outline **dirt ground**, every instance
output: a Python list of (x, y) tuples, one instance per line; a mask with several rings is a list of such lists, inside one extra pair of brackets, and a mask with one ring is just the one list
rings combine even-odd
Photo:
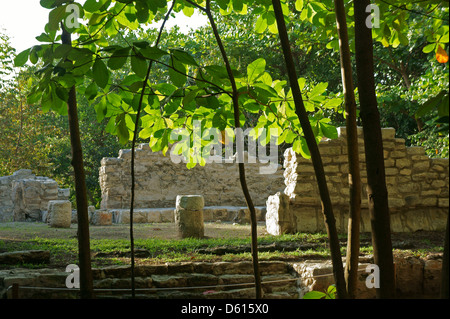
[[(65, 229), (61, 228), (52, 228), (43, 223), (18, 222), (0, 223), (0, 240), (30, 240), (37, 236), (41, 238), (51, 238), (55, 239), (60, 238), (76, 238), (77, 232), (77, 224), (72, 224), (70, 228)], [(133, 231), (135, 239), (148, 239), (152, 238), (159, 239), (178, 239), (176, 228), (174, 223), (151, 223), (147, 224), (134, 224)], [(222, 222), (224, 223), (205, 223), (205, 234), (206, 238), (244, 238), (249, 237), (251, 233), (249, 225), (242, 225)], [(90, 226), (90, 238), (95, 239), (129, 239), (130, 235), (129, 225), (125, 224), (115, 224), (108, 226)], [(267, 235), (264, 222), (258, 225), (258, 236), (263, 236)]]

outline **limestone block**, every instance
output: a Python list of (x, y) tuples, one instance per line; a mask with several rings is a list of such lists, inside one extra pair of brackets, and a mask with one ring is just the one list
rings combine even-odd
[(65, 188), (63, 189), (58, 189), (58, 199), (61, 200), (68, 200), (70, 196), (70, 188)]
[(195, 210), (202, 210), (204, 206), (204, 199), (202, 195), (178, 195), (176, 198), (176, 209)]
[(69, 228), (71, 224), (72, 214), (72, 209), (70, 201), (58, 200), (49, 201), (48, 206), (49, 222), (51, 227), (58, 228)]
[(413, 258), (403, 259), (398, 258), (394, 259), (397, 294), (398, 298), (404, 295), (414, 296), (415, 295), (422, 295), (423, 291), (423, 278), (424, 274), (423, 269), (423, 265), (421, 260), (417, 258)]
[(170, 209), (162, 209), (160, 212), (161, 222), (174, 222), (174, 209), (172, 208), (168, 208)]
[(270, 195), (267, 201), (267, 205), (266, 220), (266, 229), (269, 234), (276, 235), (280, 235), (286, 233), (294, 233), (296, 230), (296, 224), (295, 226), (293, 215), (289, 208), (289, 197), (286, 195), (279, 192), (275, 195), (271, 196)]
[(93, 225), (98, 226), (105, 226), (112, 225), (112, 213), (105, 210), (97, 210), (91, 213), (90, 223)]
[(382, 135), (382, 139), (385, 140), (390, 140), (395, 138), (395, 129), (393, 128), (382, 128), (381, 131)]
[(441, 284), (441, 280), (442, 260), (432, 259), (424, 261), (424, 280), (423, 284), (424, 290), (424, 294), (430, 296), (438, 297), (439, 295)]
[(305, 232), (312, 233), (325, 230), (324, 226), (323, 217), (319, 220), (317, 211), (315, 207), (304, 207), (300, 205), (295, 205), (295, 204), (290, 207), (293, 212), (294, 219), (296, 222), (296, 232)]
[(190, 238), (188, 237), (197, 238), (204, 238), (204, 231), (203, 210), (196, 210), (178, 209), (174, 209), (174, 218), (176, 227), (180, 238)]
[(147, 216), (147, 222), (150, 223), (157, 223), (161, 222), (161, 212), (158, 210), (152, 209), (148, 211)]

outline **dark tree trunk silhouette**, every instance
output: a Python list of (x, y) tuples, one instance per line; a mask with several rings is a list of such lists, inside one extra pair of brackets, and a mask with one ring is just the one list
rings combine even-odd
[[(75, 85), (69, 90), (68, 109), (68, 116), (70, 136), (72, 152), (72, 159), (71, 163), (74, 169), (75, 184), (77, 211), (78, 232), (77, 233), (78, 240), (79, 258), (80, 280), (80, 297), (84, 299), (89, 299), (94, 297), (93, 290), (93, 284), (91, 264), (90, 245), (89, 228), (87, 191), (85, 179), (85, 174), (83, 160), (83, 155), (80, 135), (77, 106), (76, 92)], [(70, 33), (66, 31), (63, 25), (61, 24), (63, 32), (62, 35), (62, 43), (71, 45), (71, 37)]]
[[(242, 190), (250, 213), (251, 231), (251, 251), (255, 281), (256, 299), (261, 299), (262, 297), (261, 277), (259, 268), (259, 264), (257, 240), (257, 221), (255, 208), (247, 185), (245, 173), (245, 166), (240, 155), (244, 154), (238, 149), (238, 159), (239, 178)], [(241, 140), (239, 135), (242, 132), (238, 129), (241, 127), (239, 119), (240, 111), (238, 99), (239, 97), (237, 87), (230, 63), (224, 47), (218, 30), (210, 9), (210, 0), (207, 0), (206, 5), (205, 12), (213, 30), (214, 35), (222, 56), (232, 88), (232, 95), (234, 119), (237, 137), (236, 138), (237, 140)]]
[[(152, 67), (153, 63), (153, 60), (150, 60), (145, 79), (143, 83), (142, 89), (138, 106), (136, 117), (133, 137), (132, 141), (131, 154), (131, 178), (130, 213), (130, 226), (129, 230), (130, 238), (131, 269), (131, 288), (132, 298), (135, 298), (135, 262), (134, 239), (134, 228), (133, 228), (135, 189), (135, 149), (139, 126), (140, 116), (142, 109), (142, 105), (143, 99), (145, 95), (145, 91)], [(164, 19), (159, 31), (158, 36), (155, 42), (155, 47), (158, 47), (161, 38), (162, 32), (177, 0), (174, 0)]]
[(371, 4), (369, 0), (359, 0), (354, 2), (355, 34), (355, 40), (356, 50), (355, 54), (358, 80), (358, 89), (360, 101), (360, 114), (363, 126), (367, 176), (368, 184), (367, 189), (372, 231), (372, 240), (374, 255), (374, 261), (380, 269), (380, 288), (376, 288), (377, 298), (393, 298), (395, 294), (395, 275), (393, 262), (390, 223), (390, 216), (388, 202), (388, 194), (386, 185), (382, 135), (381, 134), (380, 114), (379, 114), (375, 89), (373, 50), (372, 30), (366, 26), (366, 20), (370, 13), (366, 13), (366, 7)]
[(359, 243), (360, 227), (361, 195), (361, 187), (359, 157), (357, 129), (356, 106), (352, 74), (352, 70), (345, 9), (343, 0), (335, 0), (335, 7), (337, 27), (340, 41), (339, 42), (342, 79), (345, 101), (347, 140), (347, 148), (349, 168), (349, 179), (350, 211), (348, 225), (348, 234), (345, 275), (348, 297), (355, 298), (358, 279), (358, 266), (360, 242)]
[(445, 239), (444, 246), (444, 252), (443, 259), (442, 268), (441, 275), (442, 273), (441, 292), (441, 298), (445, 299), (449, 299), (449, 222), (450, 220), (448, 216), (447, 218), (447, 223)]
[(347, 297), (343, 267), (338, 236), (336, 228), (336, 224), (325, 176), (322, 159), (309, 120), (303, 101), (295, 68), (295, 65), (291, 51), (290, 44), (282, 10), (281, 5), (279, 0), (272, 0), (275, 15), (277, 23), (280, 40), (287, 69), (290, 84), (292, 91), (295, 104), (295, 110), (300, 122), (310, 153), (319, 189), (322, 206), (322, 211), (328, 236), (334, 276), (338, 298), (343, 299)]

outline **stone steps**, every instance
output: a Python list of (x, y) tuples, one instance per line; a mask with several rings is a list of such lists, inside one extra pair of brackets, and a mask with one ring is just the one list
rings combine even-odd
[[(142, 298), (151, 298), (168, 299), (172, 298), (197, 299), (212, 299), (255, 298), (253, 267), (251, 262), (224, 262), (212, 263), (198, 262), (196, 263), (168, 263), (161, 265), (137, 266), (135, 270), (136, 293)], [(260, 267), (262, 286), (265, 298), (278, 298), (289, 299), (298, 298), (297, 278), (295, 274), (291, 273), (288, 265), (283, 262), (261, 262)], [(114, 296), (113, 292), (103, 291), (113, 287), (121, 289), (127, 289), (131, 286), (130, 267), (111, 267), (94, 271), (94, 287), (103, 290), (99, 292), (98, 298), (110, 298)]]
[[(232, 299), (239, 298), (251, 299), (255, 298), (253, 267), (252, 263), (247, 261), (239, 262), (218, 262), (214, 263), (198, 262), (168, 263), (157, 265), (139, 265), (135, 267), (135, 283), (137, 298), (162, 299), (180, 298), (187, 299)], [(77, 290), (66, 290), (66, 279), (69, 273), (59, 270), (46, 269), (42, 270), (15, 269), (0, 271), (0, 297), (5, 296), (11, 299), (11, 290), (7, 294), (6, 289), (14, 283), (18, 284), (23, 287), (41, 287), (64, 288), (60, 290), (30, 289), (20, 288), (19, 298), (36, 299), (69, 299), (78, 298)], [(287, 263), (276, 261), (261, 261), (260, 268), (263, 292), (263, 297), (269, 299), (294, 299), (299, 297), (298, 280), (297, 275)], [(97, 299), (122, 298), (131, 297), (131, 266), (111, 266), (93, 270), (94, 287)]]

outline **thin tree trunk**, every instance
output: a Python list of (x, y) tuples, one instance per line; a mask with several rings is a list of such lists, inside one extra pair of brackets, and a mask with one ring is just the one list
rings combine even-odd
[(299, 118), (310, 153), (315, 172), (316, 177), (318, 184), (322, 207), (322, 211), (329, 240), (330, 252), (333, 265), (333, 271), (338, 298), (343, 299), (347, 297), (344, 274), (339, 242), (334, 215), (325, 176), (322, 159), (316, 142), (302, 98), (301, 91), (299, 87), (295, 66), (292, 55), (287, 31), (281, 6), (280, 0), (272, 0), (275, 15), (277, 23), (280, 40), (284, 56), (291, 87), (295, 103), (296, 113)]
[(365, 151), (368, 186), (367, 190), (372, 230), (372, 241), (374, 253), (374, 261), (380, 269), (380, 286), (376, 292), (378, 298), (393, 298), (395, 294), (395, 276), (392, 249), (387, 187), (386, 188), (383, 145), (380, 120), (375, 89), (373, 58), (373, 49), (372, 30), (366, 26), (367, 13), (365, 8), (370, 4), (370, 0), (359, 0), (354, 2), (355, 30), (356, 59), (360, 104), (360, 114), (363, 124)]
[(356, 117), (356, 103), (353, 84), (351, 60), (350, 55), (345, 8), (342, 0), (334, 0), (337, 26), (340, 42), (339, 40), (341, 71), (345, 102), (347, 141), (347, 146), (349, 169), (349, 173), (350, 211), (348, 223), (348, 234), (345, 275), (348, 297), (355, 298), (358, 280), (357, 276), (358, 268), (360, 241), (359, 237), (360, 233), (361, 190), (358, 141)]
[(441, 298), (445, 299), (449, 299), (449, 221), (450, 221), (448, 216), (447, 221), (447, 223), (445, 239), (444, 246), (444, 252), (443, 259), (442, 268), (441, 275), (442, 273), (441, 292)]
[[(247, 185), (245, 173), (245, 167), (241, 157), (240, 151), (238, 148), (238, 159), (239, 176), (241, 187), (250, 213), (251, 227), (251, 250), (255, 283), (256, 299), (261, 299), (262, 295), (261, 278), (259, 268), (257, 237), (257, 221), (255, 208), (250, 194)], [(238, 97), (238, 92), (234, 76), (224, 47), (210, 9), (210, 0), (207, 1), (205, 11), (207, 15), (222, 56), (232, 88), (232, 96), (234, 115), (236, 134), (241, 134), (239, 116), (240, 115)], [(237, 140), (240, 140), (240, 136), (236, 136)]]
[[(135, 299), (135, 262), (134, 239), (134, 230), (133, 226), (135, 190), (135, 149), (138, 132), (141, 110), (142, 112), (142, 105), (143, 99), (145, 95), (145, 91), (152, 67), (153, 64), (153, 60), (150, 60), (145, 79), (143, 82), (143, 84), (138, 107), (133, 135), (131, 151), (131, 181), (130, 216), (130, 227), (129, 231), (130, 239), (131, 267), (131, 288), (132, 298)], [(157, 47), (159, 44), (163, 30), (177, 0), (173, 0), (172, 4), (165, 17), (161, 26), (154, 46)]]
[[(71, 163), (74, 169), (77, 210), (78, 227), (78, 231), (77, 235), (78, 239), (79, 259), (80, 279), (80, 297), (83, 299), (89, 299), (94, 297), (93, 288), (93, 282), (91, 265), (90, 244), (89, 230), (88, 207), (87, 191), (85, 179), (85, 173), (84, 169), (82, 147), (80, 137), (79, 123), (77, 109), (76, 90), (74, 85), (69, 91), (68, 108), (68, 115), (70, 136), (72, 151), (72, 159)], [(71, 35), (67, 32), (61, 23), (63, 32), (62, 35), (62, 43), (71, 45)]]

